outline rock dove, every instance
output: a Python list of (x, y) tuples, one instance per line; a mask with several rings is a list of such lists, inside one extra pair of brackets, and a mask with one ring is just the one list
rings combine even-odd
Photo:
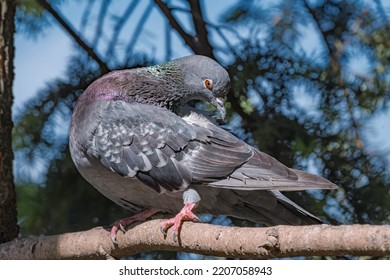
[(164, 233), (173, 226), (174, 236), (178, 235), (181, 223), (186, 220), (195, 221), (199, 220), (193, 212), (236, 217), (269, 226), (281, 224), (290, 225), (304, 225), (322, 223), (319, 219), (299, 206), (279, 192), (312, 189), (333, 189), (338, 187), (324, 178), (287, 167), (272, 157), (252, 147), (217, 125), (207, 117), (194, 110), (179, 113), (182, 107), (192, 100), (206, 101), (216, 107), (221, 116), (226, 116), (223, 100), (230, 88), (230, 80), (227, 71), (215, 61), (205, 56), (193, 55), (154, 66), (134, 69), (113, 71), (92, 82), (79, 98), (72, 114), (69, 144), (72, 158), (78, 170), (87, 181), (111, 201), (138, 214), (115, 222), (109, 234), (114, 242), (117, 231), (134, 222), (143, 220), (161, 211), (178, 215), (160, 224)]

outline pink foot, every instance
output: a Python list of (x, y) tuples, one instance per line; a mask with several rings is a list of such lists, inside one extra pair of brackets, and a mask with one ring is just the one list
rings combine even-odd
[(176, 242), (177, 237), (179, 234), (180, 227), (184, 220), (185, 221), (195, 221), (199, 222), (201, 220), (191, 211), (196, 208), (197, 204), (195, 203), (186, 203), (182, 209), (175, 217), (165, 221), (160, 224), (160, 229), (163, 234), (166, 235), (169, 228), (173, 226), (173, 237)]
[(138, 221), (143, 221), (147, 219), (149, 217), (161, 211), (161, 210), (155, 208), (151, 208), (146, 210), (145, 210), (130, 217), (127, 217), (116, 221), (113, 225), (109, 234), (111, 239), (114, 244), (116, 244), (116, 235), (119, 230), (121, 230), (125, 233), (125, 228), (131, 224)]

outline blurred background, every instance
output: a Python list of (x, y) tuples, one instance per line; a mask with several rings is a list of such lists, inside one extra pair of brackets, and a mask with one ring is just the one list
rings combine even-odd
[[(55, 234), (88, 229), (100, 225), (108, 225), (117, 219), (130, 214), (101, 195), (80, 176), (71, 161), (68, 149), (68, 135), (70, 115), (76, 99), (90, 82), (110, 70), (145, 66), (196, 53), (214, 58), (228, 70), (233, 84), (226, 103), (228, 111), (227, 127), (240, 138), (276, 158), (287, 166), (305, 170), (327, 178), (341, 187), (336, 191), (289, 192), (284, 194), (329, 224), (390, 224), (390, 113), (389, 108), (390, 90), (390, 0), (361, 1), (357, 0), (244, 1), (232, 0), (221, 1), (127, 0), (66, 0), (18, 0), (15, 44), (14, 121), (13, 143), (15, 154), (14, 168), (17, 193), (18, 218), (22, 236)], [(148, 252), (132, 257), (141, 259), (206, 258), (198, 255), (170, 252)], [(227, 225), (256, 226), (247, 222), (229, 218), (203, 215), (202, 219), (208, 222)]]

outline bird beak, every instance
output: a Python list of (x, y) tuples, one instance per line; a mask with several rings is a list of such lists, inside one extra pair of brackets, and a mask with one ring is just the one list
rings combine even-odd
[(218, 110), (220, 114), (222, 119), (225, 120), (226, 112), (226, 110), (224, 106), (224, 100), (220, 98), (214, 97), (211, 101), (210, 103), (214, 106), (215, 106), (217, 110)]

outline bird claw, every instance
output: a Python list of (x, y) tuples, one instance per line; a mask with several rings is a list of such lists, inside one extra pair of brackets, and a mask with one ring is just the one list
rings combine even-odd
[(117, 244), (117, 240), (116, 239), (117, 233), (119, 230), (118, 226), (118, 222), (117, 222), (115, 223), (114, 223), (110, 231), (109, 235), (111, 240), (114, 245)]
[(112, 242), (114, 245), (118, 244), (116, 240), (116, 234), (111, 235), (110, 233), (110, 238)]
[(172, 239), (173, 242), (176, 243), (177, 243), (178, 239), (178, 234), (177, 236), (176, 232), (173, 232)]
[(196, 222), (198, 222), (202, 223), (202, 221), (199, 217), (195, 215), (194, 219), (190, 221)]
[(167, 220), (161, 223), (160, 228), (160, 230), (163, 234), (165, 238), (167, 236), (167, 232), (170, 227), (173, 227), (173, 241), (176, 243), (178, 239), (181, 225), (185, 221), (193, 221), (198, 222), (202, 221), (191, 211), (196, 207), (196, 203), (186, 203), (182, 210), (173, 218)]
[(144, 220), (158, 212), (160, 212), (160, 210), (155, 208), (151, 208), (134, 215), (134, 216), (121, 219), (115, 222), (112, 227), (109, 235), (114, 245), (117, 244), (116, 236), (118, 231), (122, 231), (124, 234), (126, 231), (126, 227), (135, 222)]
[[(168, 226), (165, 226), (161, 225), (160, 227), (160, 231), (163, 235), (165, 239), (167, 237), (167, 233), (170, 226), (166, 227)], [(175, 242), (176, 244), (177, 240), (178, 235), (176, 231), (174, 229), (172, 237), (173, 242)]]
[(162, 224), (159, 229), (160, 229), (160, 231), (164, 236), (165, 238), (167, 235), (167, 228), (163, 228)]
[(119, 225), (120, 230), (124, 233), (126, 232), (126, 229), (125, 228), (122, 224), (121, 222)]

